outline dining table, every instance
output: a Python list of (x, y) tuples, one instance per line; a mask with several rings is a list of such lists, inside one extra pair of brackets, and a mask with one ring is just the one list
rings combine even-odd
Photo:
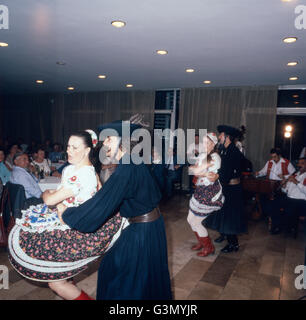
[(61, 178), (53, 176), (47, 176), (43, 179), (40, 179), (39, 183), (38, 181), (39, 186), (42, 191), (43, 192), (47, 190), (53, 190), (58, 189), (56, 188), (60, 185), (61, 179)]

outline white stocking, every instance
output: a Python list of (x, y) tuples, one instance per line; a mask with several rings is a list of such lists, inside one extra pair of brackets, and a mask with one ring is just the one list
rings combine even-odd
[(204, 217), (194, 215), (189, 209), (187, 220), (191, 227), (193, 231), (198, 233), (199, 237), (207, 237), (208, 235), (207, 229), (203, 226), (201, 222), (205, 219), (206, 219), (206, 216)]

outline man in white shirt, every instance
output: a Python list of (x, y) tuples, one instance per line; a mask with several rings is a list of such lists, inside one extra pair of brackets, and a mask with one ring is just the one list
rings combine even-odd
[(255, 173), (256, 177), (268, 176), (267, 177), (268, 179), (273, 180), (284, 180), (282, 179), (287, 178), (296, 171), (295, 170), (295, 169), (288, 159), (286, 159), (281, 157), (281, 152), (279, 148), (273, 148), (270, 152), (271, 157), (270, 159), (261, 170)]
[(296, 237), (299, 216), (306, 216), (306, 157), (302, 157), (304, 158), (299, 159), (298, 163), (299, 171), (295, 174), (289, 177), (287, 182), (284, 183), (283, 191), (285, 192), (287, 196), (286, 203), (284, 209), (286, 224), (289, 231), (293, 231)]
[(271, 207), (272, 229), (271, 233), (274, 234), (279, 233), (282, 226), (286, 228), (288, 232), (294, 231), (293, 232), (296, 237), (296, 231), (299, 216), (304, 215), (305, 217), (306, 209), (306, 157), (298, 160), (299, 171), (285, 179), (281, 182), (282, 190), (285, 195), (273, 201), (274, 205)]

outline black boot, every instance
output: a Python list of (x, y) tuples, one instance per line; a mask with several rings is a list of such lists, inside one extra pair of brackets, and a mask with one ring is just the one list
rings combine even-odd
[(236, 235), (227, 235), (228, 245), (224, 247), (221, 251), (223, 253), (229, 253), (235, 251), (236, 253), (239, 249), (239, 245), (238, 240)]
[(225, 235), (221, 233), (219, 237), (218, 238), (214, 240), (214, 242), (219, 243), (223, 242), (225, 239)]

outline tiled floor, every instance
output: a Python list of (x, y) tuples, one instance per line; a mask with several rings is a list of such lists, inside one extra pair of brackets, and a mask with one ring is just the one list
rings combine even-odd
[[(238, 252), (227, 254), (219, 253), (224, 244), (216, 244), (216, 254), (203, 258), (198, 257), (190, 248), (195, 241), (194, 235), (186, 220), (188, 204), (188, 198), (184, 195), (177, 195), (161, 207), (165, 220), (168, 243), (169, 266), (174, 297), (175, 299), (198, 300), (223, 300), (232, 299), (243, 300), (266, 299), (283, 299), (294, 300), (306, 295), (306, 290), (296, 290), (295, 285), (295, 280), (298, 275), (294, 273), (296, 266), (303, 264), (305, 245), (302, 234), (296, 239), (280, 235), (272, 236), (268, 234), (266, 222), (262, 221), (257, 222), (249, 221), (249, 233), (239, 237), (241, 247)], [(9, 289), (0, 289), (0, 300), (6, 299), (31, 300), (56, 300), (60, 299), (43, 283), (32, 282), (24, 279), (12, 269), (8, 261), (5, 250), (1, 249), (0, 254), (0, 265), (6, 265), (9, 269)], [(97, 272), (99, 260), (91, 265), (87, 270), (75, 278), (77, 285), (95, 298)], [(218, 235), (215, 231), (208, 230), (213, 239)]]

